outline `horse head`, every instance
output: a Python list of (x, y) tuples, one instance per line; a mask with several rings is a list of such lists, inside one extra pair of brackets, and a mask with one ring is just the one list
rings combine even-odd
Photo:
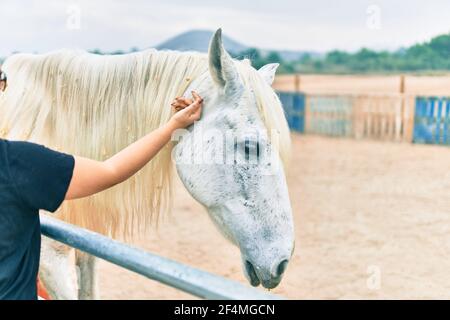
[[(294, 248), (294, 233), (292, 213), (282, 160), (276, 146), (278, 128), (268, 128), (266, 121), (267, 113), (262, 112), (260, 105), (265, 104), (278, 109), (271, 113), (279, 118), (282, 128), (287, 132), (287, 125), (278, 99), (271, 86), (278, 64), (269, 64), (256, 71), (250, 64), (232, 59), (223, 47), (220, 28), (214, 35), (210, 43), (208, 55), (209, 66), (208, 71), (193, 81), (185, 93), (187, 97), (193, 89), (205, 98), (202, 119), (181, 133), (173, 153), (178, 173), (183, 183), (192, 196), (205, 206), (211, 218), (225, 237), (240, 248), (244, 272), (250, 283), (254, 286), (262, 285), (266, 288), (274, 288), (279, 284), (285, 271)], [(266, 90), (263, 98), (261, 90)]]

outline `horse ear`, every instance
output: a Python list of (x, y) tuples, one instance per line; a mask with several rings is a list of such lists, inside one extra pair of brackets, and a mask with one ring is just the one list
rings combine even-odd
[(222, 39), (222, 30), (219, 28), (214, 34), (210, 42), (208, 54), (209, 58), (209, 68), (212, 79), (217, 84), (219, 88), (223, 88), (226, 94), (232, 94), (239, 91), (242, 87), (242, 83), (232, 58), (226, 51), (223, 46)]
[(271, 86), (275, 78), (276, 71), (279, 66), (279, 63), (271, 63), (265, 65), (258, 70), (258, 72), (266, 81)]

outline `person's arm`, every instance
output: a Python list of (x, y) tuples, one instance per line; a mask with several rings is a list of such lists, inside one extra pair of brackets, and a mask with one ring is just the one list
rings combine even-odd
[(153, 131), (124, 149), (112, 157), (103, 162), (75, 156), (75, 164), (72, 178), (65, 197), (66, 200), (85, 197), (99, 192), (111, 187), (127, 179), (133, 175), (152, 159), (170, 140), (173, 132), (177, 129), (187, 127), (200, 118), (203, 100), (199, 95), (193, 92), (194, 99), (190, 105), (185, 107), (185, 101), (191, 102), (191, 100), (182, 100), (176, 99), (176, 106), (172, 104), (178, 111), (170, 120), (167, 124)]
[(5, 73), (1, 70), (1, 67), (0, 69), (0, 91), (5, 91), (7, 86), (7, 77)]

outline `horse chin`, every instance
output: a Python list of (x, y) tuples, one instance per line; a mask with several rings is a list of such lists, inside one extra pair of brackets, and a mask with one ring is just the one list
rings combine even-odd
[(268, 280), (270, 281), (264, 281), (262, 282), (262, 286), (266, 289), (270, 290), (275, 288), (279, 285), (281, 281), (281, 277), (277, 277), (279, 278)]

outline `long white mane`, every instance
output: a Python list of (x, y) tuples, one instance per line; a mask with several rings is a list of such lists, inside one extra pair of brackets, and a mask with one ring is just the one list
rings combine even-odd
[[(41, 55), (18, 54), (8, 58), (2, 68), (8, 74), (8, 89), (0, 95), (0, 136), (8, 139), (33, 141), (64, 152), (100, 160), (106, 159), (147, 133), (167, 122), (172, 113), (170, 103), (174, 97), (182, 95), (192, 81), (201, 74), (208, 71), (208, 58), (206, 54), (190, 52), (162, 51), (150, 50), (124, 55), (102, 56), (80, 51), (65, 50)], [(105, 234), (127, 236), (157, 220), (158, 213), (170, 210), (171, 188), (171, 144), (169, 144), (139, 173), (127, 181), (95, 196), (67, 202), (59, 209), (58, 214), (62, 219)], [(247, 87), (253, 89), (263, 118), (268, 129), (277, 129), (280, 133), (280, 151), (283, 158), (287, 155), (290, 144), (289, 133), (279, 99), (267, 83), (258, 76), (256, 71), (240, 61), (235, 61), (241, 76)]]

